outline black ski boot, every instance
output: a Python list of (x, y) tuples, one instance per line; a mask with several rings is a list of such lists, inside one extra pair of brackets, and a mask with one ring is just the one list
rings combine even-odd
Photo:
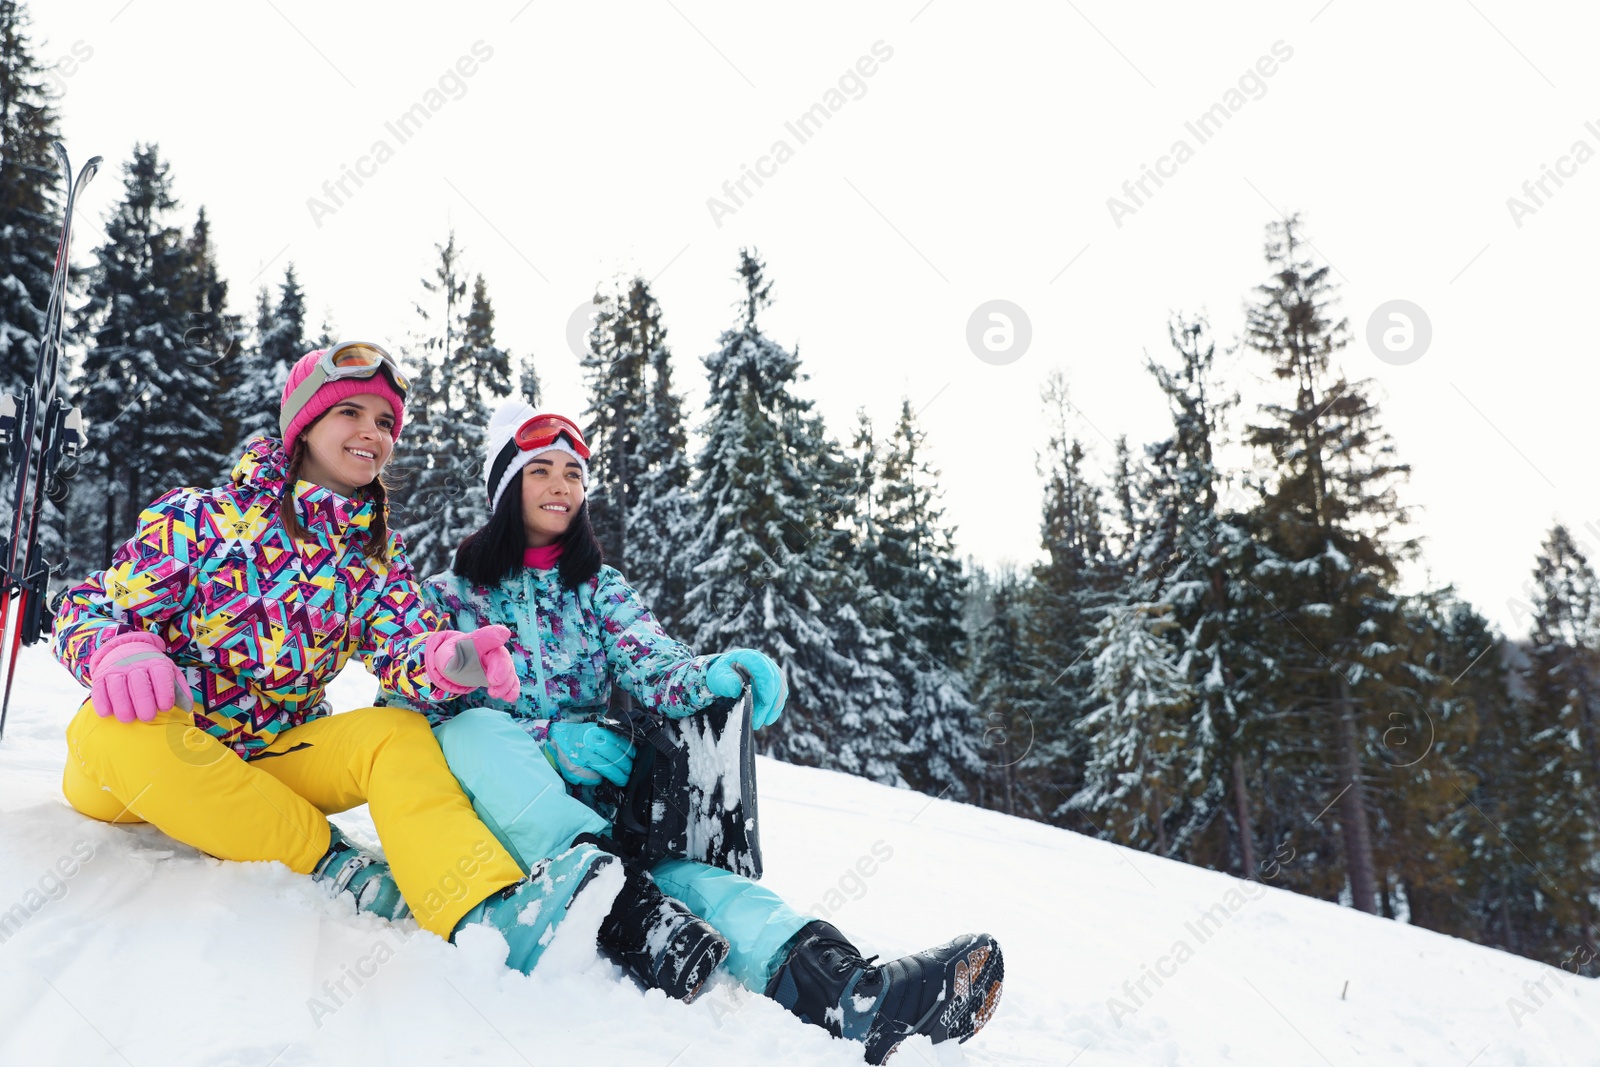
[(987, 934), (966, 934), (944, 945), (879, 965), (866, 958), (834, 927), (820, 920), (806, 925), (791, 941), (787, 956), (765, 993), (805, 1021), (825, 1028), (834, 1036), (863, 1041), (868, 1063), (882, 1064), (906, 1038), (921, 1034), (937, 1043), (952, 1039), (963, 1043), (987, 1023), (999, 1003), (1004, 965), (998, 943)]
[[(634, 860), (624, 859), (625, 882), (599, 932), (599, 944), (647, 988), (661, 989), (668, 997), (687, 1002), (693, 1000), (711, 974), (729, 953), (729, 943), (712, 927), (691, 912), (683, 903), (665, 895), (651, 878)], [(576, 842), (589, 842), (616, 854), (617, 846), (607, 838), (584, 833)]]

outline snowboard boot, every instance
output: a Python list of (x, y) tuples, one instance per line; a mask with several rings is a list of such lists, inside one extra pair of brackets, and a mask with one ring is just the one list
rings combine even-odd
[[(729, 951), (729, 942), (679, 900), (666, 896), (645, 871), (632, 861), (626, 862), (624, 885), (599, 932), (599, 944), (648, 989), (661, 989), (668, 997), (685, 1002), (692, 1001)], [(616, 848), (612, 841), (586, 833), (577, 840), (594, 842), (599, 847)]]
[(310, 874), (313, 881), (330, 886), (335, 895), (346, 894), (359, 912), (372, 914), (393, 921), (409, 917), (410, 911), (395, 882), (389, 866), (386, 862), (350, 843), (339, 829), (330, 822), (330, 847)]
[(787, 956), (765, 993), (805, 1021), (825, 1028), (834, 1036), (863, 1041), (867, 1062), (881, 1065), (903, 1040), (921, 1034), (938, 1043), (953, 1039), (963, 1043), (985, 1025), (997, 1007), (1002, 987), (1003, 963), (999, 946), (990, 935), (967, 934), (941, 946), (880, 965), (861, 957), (857, 949), (834, 927), (820, 920), (807, 925), (791, 940)]
[(451, 942), (467, 926), (477, 924), (491, 925), (505, 937), (510, 949), (506, 965), (527, 975), (553, 945), (580, 943), (592, 950), (598, 931), (622, 883), (620, 860), (592, 844), (578, 844), (558, 856), (535, 864), (526, 879), (494, 893), (467, 912), (451, 933)]

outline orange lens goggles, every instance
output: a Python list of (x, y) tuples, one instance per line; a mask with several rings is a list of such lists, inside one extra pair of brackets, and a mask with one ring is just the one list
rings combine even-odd
[(381, 370), (386, 370), (391, 380), (402, 396), (408, 392), (409, 382), (395, 360), (382, 347), (366, 342), (348, 342), (339, 345), (329, 351), (323, 359), (328, 379), (369, 377)]

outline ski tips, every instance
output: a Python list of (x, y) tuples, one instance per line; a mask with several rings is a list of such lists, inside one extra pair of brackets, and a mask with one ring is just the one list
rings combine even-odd
[[(97, 172), (103, 160), (102, 156), (97, 155), (90, 158), (79, 171), (76, 181), (76, 185), (80, 186), (88, 182)], [(59, 140), (54, 140), (52, 146), (60, 162), (63, 171), (70, 184), (72, 180), (72, 172), (69, 155), (63, 142)]]

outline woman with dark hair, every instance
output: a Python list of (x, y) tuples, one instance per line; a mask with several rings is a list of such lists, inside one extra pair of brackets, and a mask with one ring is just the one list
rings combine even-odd
[[(387, 528), (383, 471), (400, 437), (408, 381), (391, 357), (376, 344), (353, 342), (306, 354), (289, 372), (278, 415), (282, 437), (249, 441), (226, 486), (173, 489), (141, 512), (137, 534), (117, 551), (110, 565), (67, 591), (56, 618), (53, 650), (59, 659), (91, 692), (66, 729), (69, 747), (62, 788), (71, 806), (90, 818), (119, 823), (148, 822), (179, 841), (226, 861), (278, 861), (347, 895), (359, 910), (396, 920), (413, 914), (421, 927), (449, 940), (468, 924), (489, 923), (507, 937), (509, 965), (528, 972), (581, 890), (595, 930), (622, 882), (615, 856), (590, 845), (554, 854), (530, 876), (479, 820), (447, 766), (424, 718), (402, 708), (368, 707), (332, 715), (324, 690), (352, 656), (359, 656), (385, 688), (425, 702), (476, 693), (513, 698), (518, 688), (501, 626), (451, 632), (423, 600), (399, 536)], [(326, 816), (367, 803), (388, 862), (351, 846)]]
[[(426, 580), (423, 593), (451, 625), (466, 631), (504, 625), (521, 689), (515, 699), (485, 701), (477, 695), (432, 702), (396, 692), (384, 698), (428, 713), (447, 761), (484, 822), (525, 867), (586, 841), (618, 853), (608, 820), (583, 801), (602, 780), (626, 784), (635, 753), (630, 742), (601, 725), (615, 684), (650, 711), (677, 720), (741, 695), (749, 678), (754, 729), (776, 721), (788, 696), (783, 672), (771, 658), (747, 648), (699, 657), (666, 634), (619, 572), (605, 564), (588, 519), (589, 449), (574, 421), (512, 400), (495, 413), (489, 428), (484, 468), (491, 519), (461, 543), (452, 570)], [(867, 1059), (878, 1064), (909, 1036), (965, 1040), (986, 1023), (998, 1003), (1003, 969), (999, 947), (988, 935), (970, 935), (887, 964), (873, 964), (830, 924), (798, 913), (763, 884), (731, 871), (686, 859), (657, 860), (646, 873), (628, 857), (628, 883), (612, 914), (630, 913), (636, 921), (602, 927), (600, 942), (643, 983), (687, 1001), (722, 960), (737, 980), (833, 1034), (865, 1042)]]

